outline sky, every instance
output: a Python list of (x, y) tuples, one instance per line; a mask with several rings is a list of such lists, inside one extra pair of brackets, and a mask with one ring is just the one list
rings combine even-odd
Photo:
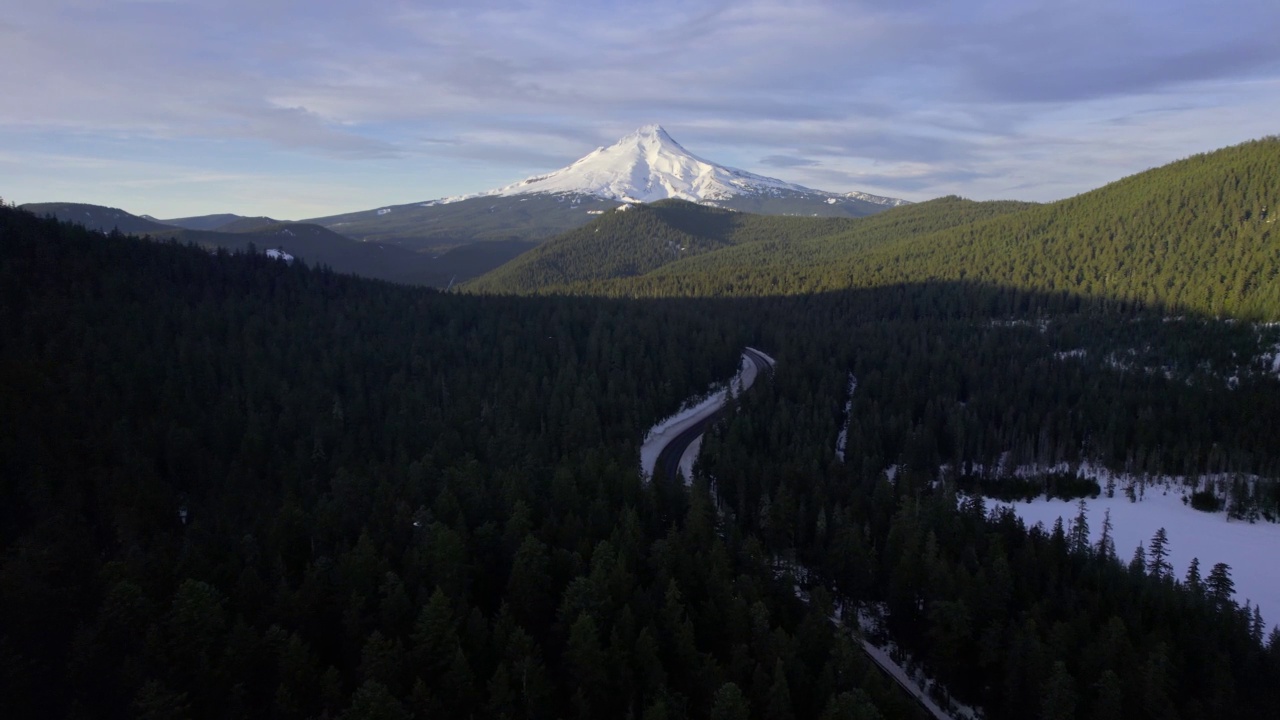
[(559, 168), (645, 124), (658, 123), (692, 153), (711, 161), (823, 190), (867, 192), (918, 201), (952, 193), (975, 199), (1057, 200), (1189, 155), (1280, 132), (1280, 4), (1273, 0), (923, 0), (824, 2), (793, 0), (594, 2), (409, 0), (7, 0), (0, 24), (0, 195), (6, 202), (83, 201), (165, 218), (226, 212), (298, 219), (482, 191)]

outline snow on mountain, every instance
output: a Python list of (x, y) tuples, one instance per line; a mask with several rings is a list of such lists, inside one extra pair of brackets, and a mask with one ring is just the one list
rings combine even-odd
[(833, 203), (844, 197), (892, 207), (903, 204), (907, 201), (854, 192), (846, 194), (829, 193), (719, 165), (693, 155), (677, 142), (660, 125), (647, 125), (627, 135), (611, 146), (599, 148), (565, 168), (482, 193), (445, 198), (428, 205), (449, 203), (479, 197), (507, 197), (537, 193), (560, 194), (582, 194), (629, 203), (643, 203), (669, 198), (677, 198), (695, 202), (712, 203), (744, 195), (770, 195), (793, 194), (829, 197)]
[(842, 194), (843, 197), (883, 205), (887, 207), (895, 207), (910, 204), (910, 201), (900, 199), (874, 195), (857, 191), (854, 191)]

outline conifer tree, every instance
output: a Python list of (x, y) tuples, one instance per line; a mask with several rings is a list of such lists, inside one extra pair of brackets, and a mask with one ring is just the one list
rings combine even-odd
[(1198, 557), (1194, 557), (1189, 565), (1184, 584), (1188, 591), (1197, 597), (1203, 596), (1203, 583), (1199, 568), (1200, 564)]
[(1112, 533), (1112, 523), (1109, 508), (1104, 511), (1104, 518), (1101, 535), (1097, 547), (1098, 555), (1104, 559), (1114, 559), (1116, 556), (1116, 550)]
[(1234, 583), (1230, 575), (1231, 568), (1227, 563), (1215, 563), (1207, 578), (1206, 583), (1209, 598), (1215, 606), (1220, 609), (1233, 605), (1232, 598), (1235, 588)]
[(1165, 528), (1161, 527), (1156, 532), (1151, 539), (1150, 548), (1147, 554), (1147, 570), (1149, 575), (1158, 579), (1164, 579), (1170, 576), (1172, 569), (1167, 559), (1168, 553), (1168, 537)]

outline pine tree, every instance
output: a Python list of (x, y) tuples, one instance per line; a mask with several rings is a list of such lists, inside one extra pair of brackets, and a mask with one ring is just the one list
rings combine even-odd
[(1122, 720), (1124, 716), (1123, 709), (1123, 687), (1119, 677), (1111, 668), (1105, 669), (1095, 686), (1095, 695), (1089, 717), (1095, 720)]
[(1233, 604), (1231, 599), (1235, 589), (1234, 583), (1230, 576), (1230, 565), (1221, 562), (1215, 564), (1211, 570), (1206, 582), (1209, 598), (1217, 609), (1221, 609)]
[(862, 690), (856, 689), (836, 695), (828, 702), (819, 720), (882, 720), (883, 716)]
[(1113, 559), (1117, 556), (1112, 532), (1113, 527), (1109, 508), (1104, 511), (1104, 520), (1102, 528), (1102, 532), (1097, 547), (1098, 555), (1103, 558)]
[(775, 663), (773, 681), (768, 694), (764, 717), (768, 720), (794, 720), (794, 714), (790, 692), (783, 661), (779, 658)]
[(1072, 553), (1078, 555), (1087, 555), (1090, 551), (1089, 528), (1087, 520), (1087, 503), (1082, 497), (1077, 504), (1078, 512), (1071, 525), (1069, 541)]
[(1147, 556), (1147, 569), (1150, 576), (1159, 579), (1165, 579), (1171, 576), (1172, 568), (1167, 559), (1168, 553), (1168, 537), (1165, 528), (1161, 527), (1156, 532), (1152, 538)]
[(1193, 557), (1192, 561), (1190, 562), (1184, 583), (1189, 592), (1198, 597), (1202, 596), (1203, 592), (1203, 583), (1199, 568), (1200, 564), (1198, 557)]
[(1145, 548), (1140, 542), (1136, 548), (1129, 564), (1129, 569), (1130, 573), (1136, 576), (1141, 576), (1145, 574), (1147, 566)]
[(750, 715), (748, 702), (741, 690), (735, 683), (730, 682), (723, 685), (715, 694), (710, 715), (711, 720), (749, 720)]
[(1041, 720), (1073, 720), (1076, 716), (1077, 697), (1075, 689), (1075, 682), (1062, 661), (1054, 662), (1052, 673), (1044, 689), (1040, 715)]
[(379, 683), (371, 680), (361, 685), (353, 695), (349, 708), (340, 716), (340, 720), (409, 720), (412, 716), (387, 688)]

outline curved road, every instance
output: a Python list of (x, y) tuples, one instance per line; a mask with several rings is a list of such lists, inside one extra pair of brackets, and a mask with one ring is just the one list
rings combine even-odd
[[(698, 421), (670, 440), (658, 455), (656, 467), (661, 468), (665, 478), (674, 478), (678, 476), (680, 460), (692, 442), (702, 434), (708, 426), (723, 414), (725, 408), (721, 407), (706, 417)], [(744, 348), (743, 353), (756, 367), (757, 374), (771, 372), (772, 367), (763, 354), (751, 348)]]

